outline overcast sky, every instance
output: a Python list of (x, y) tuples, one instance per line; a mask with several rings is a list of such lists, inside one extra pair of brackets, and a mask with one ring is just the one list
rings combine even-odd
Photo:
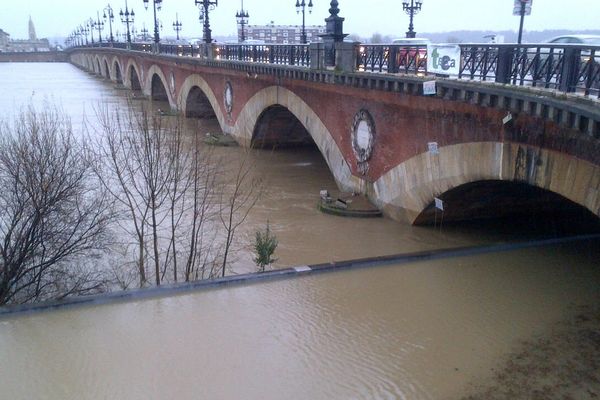
[[(0, 13), (0, 28), (9, 33), (13, 39), (27, 38), (28, 16), (32, 16), (39, 37), (66, 36), (77, 26), (100, 11), (109, 4), (108, 0), (1, 0)], [(423, 9), (415, 20), (415, 31), (420, 32), (441, 32), (464, 29), (471, 30), (518, 30), (518, 17), (512, 16), (513, 0), (424, 0)], [(383, 34), (402, 37), (407, 29), (408, 19), (401, 6), (401, 0), (339, 0), (340, 16), (345, 17), (344, 33), (355, 33), (368, 38), (375, 32)], [(584, 30), (600, 28), (600, 0), (534, 0), (532, 15), (526, 18), (525, 30), (562, 29)], [(260, 25), (269, 23), (299, 25), (302, 18), (295, 12), (295, 0), (244, 0), (244, 7), (250, 14), (250, 24)], [(163, 23), (162, 36), (174, 36), (172, 24), (177, 12), (183, 24), (182, 36), (200, 38), (202, 29), (198, 20), (198, 9), (194, 4), (194, 0), (163, 0), (163, 7), (158, 16)], [(213, 36), (234, 35), (236, 31), (235, 12), (241, 8), (241, 0), (220, 0), (218, 6), (210, 15)], [(129, 5), (136, 13), (136, 26), (139, 30), (144, 22), (147, 28), (152, 31), (152, 12), (144, 10), (143, 0), (129, 0)], [(312, 14), (307, 16), (307, 25), (324, 24), (324, 20), (329, 14), (330, 1), (315, 0)], [(123, 25), (118, 18), (118, 12), (125, 4), (125, 0), (110, 0), (115, 13), (114, 31), (124, 31)]]

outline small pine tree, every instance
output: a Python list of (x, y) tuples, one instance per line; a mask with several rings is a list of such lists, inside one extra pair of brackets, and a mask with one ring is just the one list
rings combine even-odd
[(258, 268), (258, 272), (264, 272), (267, 265), (270, 265), (277, 260), (272, 257), (278, 244), (278, 241), (276, 237), (270, 230), (269, 221), (267, 223), (265, 231), (258, 231), (256, 232), (254, 248), (255, 250), (256, 256), (254, 260)]

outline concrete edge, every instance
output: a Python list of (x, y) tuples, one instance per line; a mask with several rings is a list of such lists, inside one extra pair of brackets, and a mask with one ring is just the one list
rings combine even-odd
[(165, 297), (180, 294), (184, 294), (235, 285), (248, 284), (300, 277), (321, 273), (333, 272), (353, 269), (377, 267), (395, 264), (407, 264), (420, 261), (472, 256), (496, 252), (504, 252), (582, 241), (600, 240), (600, 234), (591, 234), (562, 238), (546, 239), (515, 243), (504, 243), (488, 245), (459, 247), (399, 254), (319, 264), (298, 266), (260, 273), (253, 273), (229, 276), (216, 279), (166, 285), (159, 287), (121, 291), (98, 295), (76, 297), (62, 300), (12, 306), (0, 307), (0, 319), (61, 309), (88, 306), (93, 306)]

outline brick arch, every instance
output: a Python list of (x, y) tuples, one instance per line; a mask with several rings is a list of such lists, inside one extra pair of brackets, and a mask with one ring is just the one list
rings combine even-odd
[(431, 206), (434, 198), (460, 186), (481, 181), (502, 181), (524, 183), (559, 195), (585, 208), (600, 218), (600, 167), (589, 162), (564, 153), (513, 143), (479, 142), (477, 143), (464, 143), (441, 147), (438, 155), (422, 153), (401, 163), (382, 176), (369, 188), (368, 193), (372, 200), (390, 216), (396, 220), (413, 223), (426, 208)]
[(122, 67), (121, 62), (117, 56), (114, 56), (111, 61), (110, 68), (111, 66), (111, 79), (118, 82), (120, 76), (121, 82), (118, 83), (124, 83), (125, 79), (125, 74)]
[(94, 66), (93, 71), (98, 75), (102, 75), (102, 69), (101, 64), (102, 66), (102, 61), (99, 55), (96, 55), (94, 58)]
[(102, 58), (102, 62), (101, 67), (102, 65), (101, 75), (106, 78), (108, 79), (112, 79), (111, 69), (110, 65), (106, 56), (103, 56)]
[(250, 146), (255, 128), (260, 116), (270, 107), (278, 105), (285, 107), (299, 120), (311, 136), (327, 163), (338, 185), (341, 190), (359, 192), (365, 183), (359, 178), (353, 176), (349, 166), (332, 135), (316, 113), (298, 96), (288, 89), (278, 86), (272, 86), (263, 89), (250, 98), (244, 106), (233, 128), (232, 134), (238, 142), (245, 146)]
[(185, 116), (187, 111), (187, 101), (191, 91), (195, 87), (199, 88), (207, 97), (215, 113), (221, 128), (225, 132), (228, 130), (224, 115), (219, 101), (206, 81), (198, 74), (194, 74), (189, 76), (188, 76), (179, 89), (179, 95), (177, 99), (177, 107)]
[(128, 61), (123, 79), (124, 85), (130, 89), (133, 89), (131, 79), (131, 69), (133, 68), (137, 75), (140, 84), (142, 92), (144, 83), (142, 80), (142, 76), (140, 72), (141, 72), (139, 67), (133, 58), (130, 58)]
[(142, 88), (145, 95), (150, 96), (152, 95), (152, 82), (154, 75), (158, 76), (166, 90), (166, 92), (171, 109), (177, 109), (177, 105), (174, 100), (172, 91), (170, 89), (171, 87), (166, 77), (160, 68), (156, 65), (152, 65), (148, 70), (145, 77), (145, 81)]

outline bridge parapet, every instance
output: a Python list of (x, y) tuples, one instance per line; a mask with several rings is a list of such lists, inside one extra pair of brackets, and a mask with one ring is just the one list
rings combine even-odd
[[(136, 44), (133, 51), (115, 48), (97, 47), (93, 51), (110, 52), (117, 54), (143, 53), (144, 58), (168, 61), (175, 61), (179, 64), (245, 72), (250, 77), (264, 76), (356, 88), (421, 96), (425, 96), (424, 83), (435, 80), (435, 96), (450, 101), (468, 102), (477, 105), (533, 116), (568, 127), (595, 138), (600, 138), (600, 102), (593, 97), (575, 93), (567, 93), (557, 88), (551, 89), (541, 86), (529, 86), (485, 80), (467, 79), (458, 79), (450, 77), (428, 76), (421, 74), (379, 74), (360, 71), (352, 72), (342, 72), (331, 69), (313, 69), (298, 65), (278, 63), (242, 61), (225, 57), (243, 46), (221, 47), (226, 54), (213, 58), (204, 57), (202, 52), (207, 50), (201, 46), (160, 46), (165, 52), (160, 54), (152, 53), (151, 45)], [(269, 46), (260, 46), (261, 58), (268, 53)]]
[[(559, 45), (543, 43), (522, 45), (508, 44), (461, 44), (456, 46), (460, 49), (459, 69), (456, 75), (446, 77), (462, 80), (489, 81), (517, 86), (535, 87), (600, 98), (600, 46), (564, 44)], [(309, 67), (313, 69), (323, 69), (329, 66), (335, 69), (331, 63), (315, 61), (328, 59), (323, 44), (315, 43), (311, 45), (237, 44), (164, 45), (158, 47), (158, 53), (175, 56), (282, 65)], [(334, 53), (342, 48), (346, 57), (338, 57), (337, 70), (392, 74), (401, 73), (422, 76), (428, 76), (428, 45), (338, 43), (333, 49)], [(135, 43), (128, 46), (132, 51), (157, 52), (154, 45), (141, 43)], [(96, 44), (95, 47), (106, 46), (123, 48), (124, 44)], [(341, 59), (344, 59), (344, 65), (339, 65)], [(336, 59), (335, 55), (331, 59)]]

